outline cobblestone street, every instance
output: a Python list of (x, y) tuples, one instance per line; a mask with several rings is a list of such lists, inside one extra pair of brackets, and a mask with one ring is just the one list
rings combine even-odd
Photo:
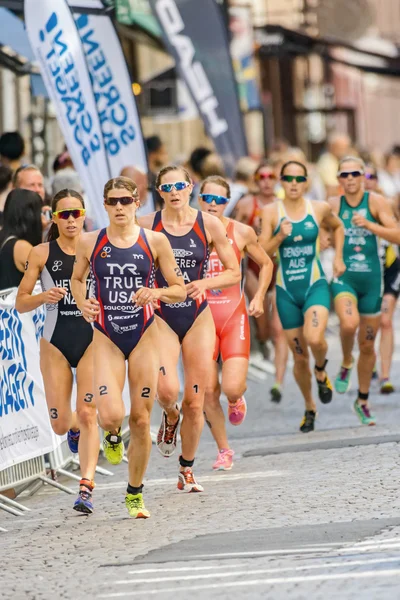
[[(180, 494), (177, 489), (177, 456), (163, 460), (154, 447), (145, 484), (145, 500), (153, 515), (150, 520), (134, 521), (127, 519), (124, 503), (127, 468), (125, 463), (113, 468), (113, 477), (98, 476), (95, 494), (95, 514), (89, 518), (77, 515), (72, 509), (73, 496), (44, 486), (33, 497), (20, 496), (19, 500), (32, 510), (23, 517), (16, 517), (0, 511), (0, 525), (9, 531), (0, 534), (2, 563), (1, 598), (39, 600), (45, 599), (158, 597), (179, 599), (207, 597), (222, 599), (236, 597), (298, 600), (355, 599), (393, 599), (400, 596), (400, 501), (398, 490), (399, 399), (400, 393), (387, 397), (372, 393), (372, 404), (379, 425), (369, 428), (361, 428), (351, 408), (355, 396), (356, 378), (354, 374), (351, 393), (335, 397), (331, 405), (320, 407), (317, 431), (306, 436), (298, 432), (303, 406), (289, 373), (284, 398), (279, 406), (270, 404), (268, 393), (272, 378), (262, 382), (250, 381), (247, 396), (250, 411), (243, 426), (229, 431), (236, 454), (235, 466), (231, 472), (211, 472), (215, 451), (209, 432), (205, 430), (195, 467), (196, 476), (205, 488), (205, 494), (191, 495)], [(341, 356), (336, 337), (330, 344), (329, 374), (334, 377)], [(397, 353), (393, 370), (395, 383), (399, 386)], [(61, 482), (76, 490), (72, 481), (60, 477)], [(154, 427), (158, 425), (159, 411), (156, 407), (154, 414)]]

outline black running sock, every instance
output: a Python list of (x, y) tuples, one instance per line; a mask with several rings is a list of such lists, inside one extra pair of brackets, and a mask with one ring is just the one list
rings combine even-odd
[(131, 486), (128, 482), (127, 491), (128, 494), (138, 495), (136, 494), (142, 493), (143, 488), (143, 484), (142, 484), (138, 487)]
[(358, 402), (359, 400), (363, 401), (363, 403), (367, 402), (369, 398), (369, 393), (361, 393), (359, 389), (358, 391)]
[(193, 467), (194, 463), (194, 459), (190, 461), (185, 460), (182, 455), (179, 458), (179, 460), (180, 466), (184, 468), (189, 467)]

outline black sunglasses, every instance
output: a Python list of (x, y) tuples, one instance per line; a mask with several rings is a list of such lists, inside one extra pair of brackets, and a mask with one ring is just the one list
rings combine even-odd
[(122, 206), (126, 206), (131, 204), (135, 201), (137, 200), (137, 196), (133, 197), (132, 196), (126, 197), (113, 197), (105, 198), (104, 201), (106, 205), (111, 206), (116, 206), (119, 202)]
[(338, 176), (339, 178), (343, 178), (345, 179), (349, 177), (350, 175), (355, 178), (362, 176), (365, 173), (362, 171), (353, 171), (349, 172), (339, 172)]

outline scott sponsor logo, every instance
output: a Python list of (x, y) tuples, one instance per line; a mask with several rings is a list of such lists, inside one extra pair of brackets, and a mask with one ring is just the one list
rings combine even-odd
[(183, 258), (194, 255), (192, 254), (194, 253), (190, 251), (185, 249), (173, 249), (173, 251), (175, 258)]
[(199, 61), (194, 60), (195, 54), (195, 49), (191, 40), (188, 36), (184, 35), (185, 25), (177, 6), (175, 0), (159, 0), (155, 2), (155, 8), (169, 41), (175, 49), (180, 59), (180, 65), (186, 76), (186, 81), (197, 103), (202, 114), (206, 117), (211, 135), (215, 138), (228, 131), (228, 124), (226, 120), (219, 117), (217, 112), (219, 104), (206, 73), (202, 65)]

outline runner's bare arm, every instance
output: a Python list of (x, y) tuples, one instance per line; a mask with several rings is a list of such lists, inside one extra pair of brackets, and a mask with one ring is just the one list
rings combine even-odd
[(54, 287), (44, 292), (38, 294), (32, 295), (33, 290), (48, 257), (49, 250), (47, 242), (32, 248), (30, 253), (26, 262), (24, 276), (19, 286), (15, 306), (16, 310), (21, 313), (29, 312), (44, 304), (56, 303), (64, 296), (67, 291), (63, 288)]
[(326, 202), (316, 201), (312, 203), (320, 222), (320, 227), (328, 231), (331, 231), (333, 236), (333, 245), (335, 249), (335, 256), (333, 266), (333, 273), (335, 277), (340, 277), (345, 272), (346, 268), (343, 259), (343, 250), (345, 235), (343, 223), (336, 213), (333, 210), (331, 205)]
[[(165, 288), (152, 288), (153, 295), (152, 300), (160, 300), (166, 303), (173, 303), (185, 301), (187, 295), (182, 273), (177, 264), (170, 244), (167, 238), (164, 234), (157, 232), (151, 232), (148, 236), (155, 259), (158, 261), (158, 265), (169, 287)], [(138, 291), (136, 296), (140, 297), (144, 292)]]
[(356, 226), (365, 228), (381, 238), (395, 244), (400, 244), (400, 228), (396, 219), (391, 202), (380, 195), (376, 194), (371, 194), (370, 203), (371, 214), (378, 220), (380, 224), (372, 222), (359, 214), (354, 214), (353, 221)]
[(260, 269), (258, 280), (258, 284), (256, 292), (249, 306), (249, 315), (257, 318), (264, 313), (264, 298), (272, 279), (273, 271), (273, 264), (270, 258), (262, 248), (253, 229), (246, 226), (245, 238), (246, 242), (245, 251), (250, 257), (254, 261), (259, 265)]
[(227, 237), (225, 227), (218, 218), (203, 212), (204, 224), (211, 237), (215, 249), (225, 269), (221, 274), (216, 277), (203, 279), (205, 289), (221, 289), (232, 286), (239, 282), (241, 277), (240, 268), (234, 251)]
[(261, 233), (259, 237), (259, 242), (266, 253), (270, 256), (274, 255), (282, 242), (290, 232), (291, 228), (291, 224), (286, 220), (282, 221), (280, 229), (278, 233), (274, 235), (274, 231), (277, 225), (278, 218), (276, 206), (277, 205), (273, 204), (263, 208), (261, 220)]
[(86, 282), (89, 271), (90, 263), (90, 257), (92, 252), (98, 235), (98, 231), (82, 234), (77, 246), (75, 263), (71, 279), (71, 291), (77, 306), (86, 320), (91, 323), (100, 311), (99, 304), (94, 298), (86, 298)]

